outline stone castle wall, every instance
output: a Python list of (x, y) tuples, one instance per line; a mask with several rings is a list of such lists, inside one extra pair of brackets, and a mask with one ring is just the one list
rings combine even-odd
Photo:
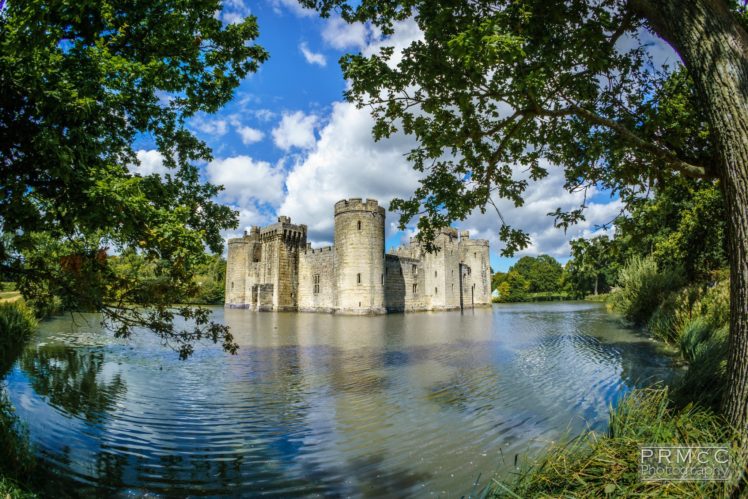
[(302, 311), (323, 311), (332, 312), (335, 308), (336, 284), (334, 272), (335, 261), (333, 247), (329, 246), (312, 250), (309, 244), (306, 249), (300, 254), (299, 264), (298, 309)]
[(491, 305), (488, 241), (470, 239), (467, 231), (460, 234), (453, 228), (444, 228), (435, 240), (438, 251), (429, 253), (415, 240), (385, 254), (385, 210), (376, 201), (353, 198), (336, 203), (334, 209), (334, 246), (316, 249), (306, 243), (307, 229), (306, 225), (294, 225), (288, 217), (279, 217), (278, 222), (263, 228), (254, 227), (242, 237), (229, 240), (226, 285), (226, 306), (266, 310), (286, 310), (319, 311), (352, 314), (376, 314), (388, 312), (457, 309), (462, 301), (465, 307)]

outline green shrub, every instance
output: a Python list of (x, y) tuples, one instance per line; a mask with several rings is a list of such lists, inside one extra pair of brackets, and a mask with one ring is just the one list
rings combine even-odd
[(676, 410), (669, 406), (668, 389), (643, 389), (633, 391), (624, 398), (611, 416), (608, 435), (602, 435), (592, 432), (583, 435), (566, 444), (553, 447), (533, 466), (524, 470), (511, 482), (496, 480), (484, 491), (487, 497), (652, 497), (724, 497), (734, 487), (734, 483), (706, 482), (643, 482), (638, 477), (639, 445), (651, 443), (683, 445), (732, 441), (734, 436), (722, 419), (712, 411), (691, 406)]
[(730, 301), (729, 276), (724, 276), (712, 286), (708, 288), (695, 308), (697, 313), (707, 319), (712, 326), (719, 327), (729, 322), (730, 310)]
[(661, 302), (667, 297), (668, 293), (681, 287), (684, 281), (683, 272), (678, 269), (659, 269), (655, 260), (651, 257), (642, 258), (634, 257), (621, 270), (619, 274), (619, 287), (612, 297), (613, 306), (616, 311), (622, 314), (624, 318), (633, 323), (639, 325), (645, 325)]
[(34, 299), (28, 301), (28, 307), (33, 311), (35, 316), (40, 319), (51, 317), (55, 315), (60, 315), (64, 310), (62, 302), (59, 297), (54, 296), (46, 300)]

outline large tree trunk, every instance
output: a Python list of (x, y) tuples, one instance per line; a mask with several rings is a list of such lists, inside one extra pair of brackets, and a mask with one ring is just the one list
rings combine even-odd
[(670, 43), (679, 54), (693, 79), (704, 103), (708, 120), (715, 135), (720, 154), (718, 170), (725, 198), (728, 219), (731, 280), (730, 291), (730, 326), (727, 391), (723, 406), (726, 417), (744, 435), (748, 435), (748, 106), (748, 36), (724, 0), (631, 0), (629, 4), (649, 21), (653, 30)]

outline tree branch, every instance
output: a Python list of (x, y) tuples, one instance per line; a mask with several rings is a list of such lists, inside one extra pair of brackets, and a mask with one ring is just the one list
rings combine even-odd
[(542, 115), (552, 117), (576, 116), (594, 124), (606, 127), (617, 133), (633, 145), (646, 151), (665, 162), (674, 169), (686, 176), (693, 178), (713, 178), (705, 167), (689, 163), (678, 158), (676, 154), (669, 150), (641, 138), (626, 127), (615, 121), (601, 116), (570, 102), (569, 107), (556, 110), (538, 108), (536, 112)]

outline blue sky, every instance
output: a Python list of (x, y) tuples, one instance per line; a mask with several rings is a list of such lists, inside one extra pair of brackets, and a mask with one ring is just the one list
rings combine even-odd
[[(346, 52), (374, 53), (379, 46), (388, 45), (401, 49), (421, 35), (413, 21), (401, 22), (390, 39), (384, 40), (368, 27), (347, 25), (339, 19), (320, 19), (315, 13), (303, 10), (292, 0), (258, 0), (249, 7), (241, 0), (227, 0), (220, 15), (225, 22), (235, 21), (251, 13), (257, 16), (260, 29), (258, 43), (269, 51), (270, 59), (240, 85), (233, 100), (215, 115), (194, 117), (188, 126), (213, 149), (214, 161), (201, 167), (204, 179), (225, 186), (225, 190), (217, 199), (240, 212), (240, 229), (224, 235), (234, 237), (250, 226), (271, 223), (281, 214), (291, 216), (293, 222), (307, 224), (314, 247), (332, 242), (332, 210), (335, 201), (348, 197), (375, 198), (386, 208), (393, 197), (407, 197), (418, 184), (418, 177), (403, 157), (414, 144), (412, 137), (400, 135), (375, 144), (370, 133), (372, 121), (368, 113), (342, 100), (346, 84), (338, 64), (339, 58)], [(605, 192), (593, 192), (588, 198), (587, 221), (565, 232), (553, 228), (553, 219), (545, 215), (559, 207), (570, 209), (581, 204), (581, 194), (569, 194), (563, 188), (563, 171), (548, 164), (550, 176), (528, 187), (525, 206), (517, 208), (503, 201), (497, 202), (508, 222), (529, 232), (533, 245), (517, 256), (547, 253), (564, 262), (568, 259), (568, 241), (576, 237), (593, 235), (598, 224), (609, 222), (620, 210), (620, 202)], [(502, 246), (497, 237), (499, 222), (496, 212), (489, 210), (484, 214), (474, 213), (458, 226), (471, 231), (471, 237), (488, 238), (491, 243), (491, 262), (495, 270), (505, 271), (517, 258), (501, 258), (499, 253)], [(147, 141), (137, 144), (141, 173), (162, 172), (160, 156)], [(395, 228), (396, 214), (387, 212), (387, 246), (396, 246), (413, 234), (400, 232)]]

